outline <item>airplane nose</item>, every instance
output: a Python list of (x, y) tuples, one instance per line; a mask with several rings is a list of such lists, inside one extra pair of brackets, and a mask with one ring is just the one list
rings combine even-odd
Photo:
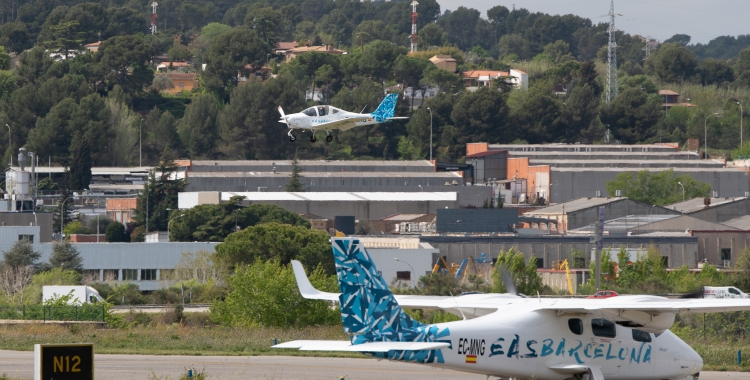
[(685, 366), (689, 368), (692, 374), (697, 373), (702, 369), (703, 363), (702, 357), (695, 351), (691, 347), (684, 357), (682, 361), (683, 361), (682, 366), (685, 367)]

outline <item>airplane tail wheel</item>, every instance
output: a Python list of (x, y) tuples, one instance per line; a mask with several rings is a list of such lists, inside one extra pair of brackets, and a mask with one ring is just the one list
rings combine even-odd
[(333, 140), (333, 137), (331, 136), (327, 136), (326, 138), (326, 142), (330, 142), (329, 143)]
[(297, 141), (296, 140), (296, 136), (294, 135), (289, 135), (289, 138), (291, 142)]
[(311, 135), (310, 141), (313, 142), (313, 143), (317, 141), (317, 140), (314, 135), (312, 137)]

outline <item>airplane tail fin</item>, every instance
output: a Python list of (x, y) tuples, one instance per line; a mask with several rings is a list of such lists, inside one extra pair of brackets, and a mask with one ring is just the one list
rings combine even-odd
[(339, 297), (342, 321), (345, 332), (352, 334), (391, 334), (424, 326), (406, 314), (397, 302), (365, 248), (357, 238), (332, 238), (332, 244), (338, 280), (341, 293)]
[(382, 123), (387, 121), (395, 115), (395, 109), (398, 97), (398, 93), (391, 93), (386, 96), (378, 107), (371, 115), (377, 122)]

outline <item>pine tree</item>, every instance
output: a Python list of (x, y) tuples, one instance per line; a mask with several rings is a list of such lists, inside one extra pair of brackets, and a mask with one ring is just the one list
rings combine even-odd
[(75, 190), (83, 190), (88, 188), (91, 181), (92, 175), (91, 169), (92, 165), (90, 148), (86, 137), (76, 133), (70, 147), (71, 154), (70, 161), (70, 166), (68, 174), (68, 184), (70, 189)]
[(25, 241), (18, 241), (7, 251), (4, 252), (3, 257), (3, 265), (12, 267), (31, 266), (36, 268), (40, 265), (37, 262), (41, 256), (40, 252), (35, 251), (30, 243)]
[(186, 183), (184, 179), (179, 179), (175, 178), (175, 172), (178, 170), (168, 149), (162, 155), (161, 161), (157, 167), (150, 172), (148, 181), (144, 186), (144, 191), (137, 197), (137, 206), (135, 212), (135, 218), (137, 226), (144, 226), (148, 223), (148, 231), (166, 231), (169, 213), (167, 209), (177, 209), (177, 203), (178, 193), (184, 190)]
[(289, 180), (285, 186), (285, 191), (290, 192), (305, 192), (304, 186), (301, 181), (301, 177), (300, 173), (303, 170), (299, 168), (298, 163), (298, 156), (296, 153), (292, 162), (292, 171), (291, 176)]
[(73, 270), (80, 273), (83, 269), (82, 260), (76, 248), (68, 241), (58, 242), (54, 243), (49, 261), (51, 267), (55, 268), (59, 267), (65, 270)]

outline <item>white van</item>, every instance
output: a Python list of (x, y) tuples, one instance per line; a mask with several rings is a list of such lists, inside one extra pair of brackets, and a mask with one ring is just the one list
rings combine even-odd
[(735, 287), (710, 287), (706, 286), (703, 290), (703, 298), (749, 298), (748, 294), (745, 293)]
[(103, 301), (97, 290), (89, 286), (43, 286), (43, 302), (71, 294), (72, 294), (72, 300), (68, 303), (80, 305), (86, 303), (94, 303)]

